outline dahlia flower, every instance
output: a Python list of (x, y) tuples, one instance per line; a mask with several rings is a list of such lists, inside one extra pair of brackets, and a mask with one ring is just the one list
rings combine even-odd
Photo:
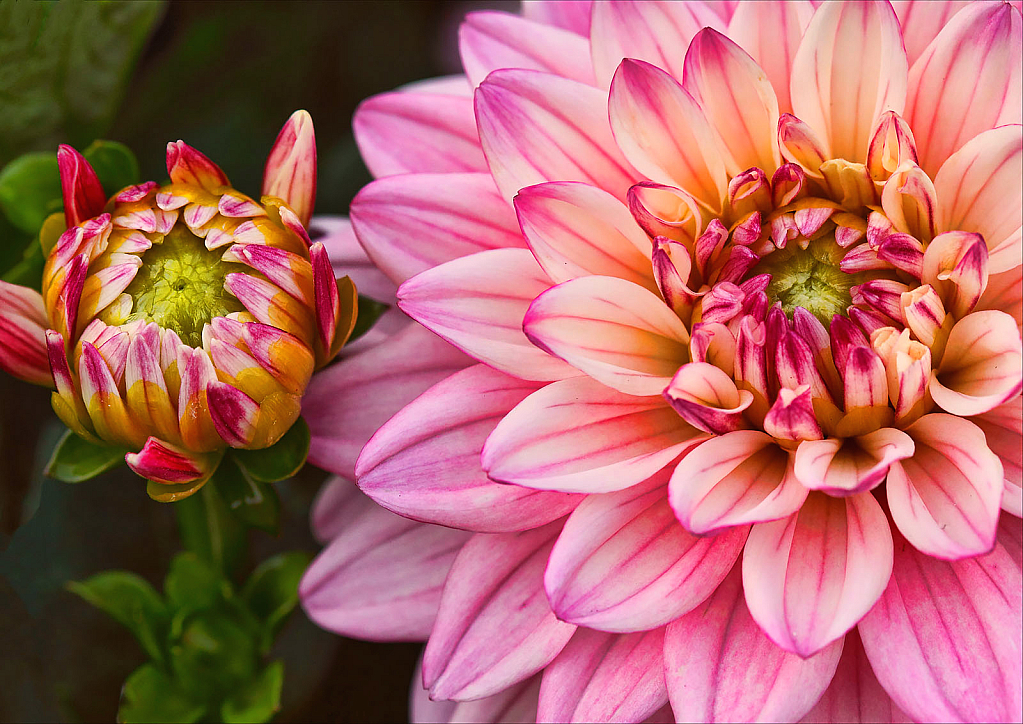
[[(330, 482), (314, 509), (313, 529), (329, 545), (307, 572), (300, 593), (313, 620), (343, 634), (381, 640), (428, 639), (411, 699), (416, 721), (522, 720), (553, 721), (1018, 721), (1023, 717), (1021, 496), (1023, 48), (1020, 10), (1007, 3), (884, 2), (526, 3), (523, 14), (472, 12), (458, 32), (465, 77), (443, 79), (367, 100), (354, 118), (355, 135), (375, 180), (352, 202), (352, 224), (369, 257), (397, 284), (400, 309), (449, 345), (414, 327), (340, 365), (336, 375), (362, 379), (370, 413), (350, 399), (332, 428), (314, 426), (314, 456), (322, 466), (350, 477), (383, 511), (340, 478)], [(404, 403), (353, 459), (360, 434)]]
[(58, 151), (65, 219), (44, 225), (40, 242), (49, 245), (41, 292), (0, 281), (0, 368), (31, 383), (53, 386), (52, 405), (60, 419), (84, 440), (124, 448), (128, 467), (148, 480), (149, 495), (167, 502), (191, 495), (210, 478), (227, 448), (259, 449), (273, 445), (300, 416), (300, 400), (314, 370), (331, 361), (350, 334), (355, 320), (356, 291), (349, 279), (336, 280), (324, 245), (307, 234), (315, 196), (316, 160), (312, 120), (305, 111), (296, 111), (283, 128), (268, 158), (259, 203), (232, 188), (224, 172), (201, 153), (181, 141), (167, 144), (168, 184), (149, 182), (123, 189), (107, 201), (93, 168), (77, 150), (63, 144)]

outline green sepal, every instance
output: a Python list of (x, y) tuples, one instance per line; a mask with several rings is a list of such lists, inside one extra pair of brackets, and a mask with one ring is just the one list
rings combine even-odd
[(81, 438), (68, 429), (58, 442), (44, 471), (47, 476), (68, 483), (77, 483), (86, 481), (124, 462), (125, 450), (117, 447), (97, 445)]
[(221, 707), (221, 719), (226, 724), (243, 724), (249, 722), (268, 722), (279, 709), (284, 675), (283, 661), (277, 660), (267, 666), (245, 686), (224, 701)]
[(107, 197), (111, 197), (124, 188), (138, 183), (139, 175), (138, 163), (134, 154), (127, 146), (118, 142), (101, 140), (96, 140), (81, 153), (94, 169)]
[(114, 570), (101, 572), (83, 581), (67, 583), (67, 589), (108, 614), (131, 631), (147, 654), (156, 661), (163, 661), (165, 656), (163, 646), (169, 626), (169, 613), (163, 599), (147, 581), (132, 573)]
[(358, 309), (356, 322), (351, 335), (346, 343), (348, 344), (357, 339), (370, 330), (373, 326), (386, 311), (390, 309), (390, 305), (383, 303), (360, 294), (358, 297)]
[(0, 207), (13, 226), (34, 237), (49, 214), (61, 208), (62, 193), (56, 153), (35, 152), (22, 155), (12, 161), (0, 171)]
[(239, 518), (231, 513), (215, 485), (205, 484), (198, 493), (175, 503), (174, 508), (178, 518), (179, 530), (184, 547), (212, 565), (215, 569), (229, 576), (241, 561), (246, 549), (246, 530)]
[(187, 619), (180, 637), (170, 648), (170, 667), (173, 674), (187, 691), (196, 698), (206, 701), (220, 698), (224, 692), (235, 690), (255, 675), (258, 663), (256, 644), (251, 634), (231, 615), (224, 611), (214, 609), (195, 613)]
[(229, 455), (218, 468), (210, 483), (217, 485), (220, 494), (230, 510), (248, 526), (255, 527), (276, 536), (279, 529), (280, 501), (276, 490), (269, 484), (256, 480)]
[(147, 663), (130, 674), (123, 685), (120, 704), (117, 715), (117, 721), (125, 724), (146, 723), (161, 724), (190, 723), (208, 719), (205, 704), (193, 701), (180, 684), (151, 663)]
[(223, 576), (208, 563), (192, 552), (181, 552), (172, 559), (164, 584), (164, 592), (169, 604), (176, 612), (201, 610), (215, 606), (224, 596), (231, 594), (230, 586)]
[(298, 586), (302, 576), (311, 561), (309, 554), (303, 551), (293, 551), (279, 554), (264, 561), (256, 568), (244, 585), (241, 596), (252, 612), (262, 620), (265, 628), (261, 651), (267, 652), (279, 627), (298, 602)]
[(290, 478), (300, 470), (308, 455), (311, 437), (309, 429), (303, 418), (299, 417), (289, 430), (273, 445), (267, 448), (258, 450), (250, 450), (232, 449), (232, 454), (237, 463), (256, 481), (270, 483)]

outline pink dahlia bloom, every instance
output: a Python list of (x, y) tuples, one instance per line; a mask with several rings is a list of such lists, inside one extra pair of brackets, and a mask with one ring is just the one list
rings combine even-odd
[[(399, 307), (437, 337), (416, 326), (338, 366), (363, 383), (332, 428), (313, 430), (320, 463), (350, 477), (381, 509), (340, 479), (327, 486), (314, 512), (314, 529), (328, 545), (300, 589), (308, 613), (328, 629), (371, 639), (428, 639), (411, 703), (416, 720), (676, 721), (1019, 721), (1023, 716), (1021, 498), (1023, 43), (1020, 10), (1006, 3), (879, 2), (527, 3), (522, 16), (488, 11), (469, 15), (458, 34), (466, 78), (443, 79), (367, 100), (354, 117), (355, 134), (375, 180), (351, 205), (354, 230), (370, 257), (397, 285)], [(424, 388), (373, 435), (355, 462), (361, 436)]]

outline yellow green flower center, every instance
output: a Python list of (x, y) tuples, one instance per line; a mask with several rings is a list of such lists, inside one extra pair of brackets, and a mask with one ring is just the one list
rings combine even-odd
[(173, 330), (185, 344), (195, 347), (201, 346), (202, 328), (216, 317), (243, 310), (242, 304), (224, 289), (225, 276), (230, 272), (243, 270), (241, 266), (222, 261), (223, 248), (208, 251), (202, 239), (196, 236), (183, 224), (178, 223), (163, 239), (161, 243), (155, 244), (141, 256), (143, 264), (125, 292), (134, 299), (133, 310), (128, 321), (141, 320), (155, 322), (162, 327)]
[(771, 281), (765, 292), (771, 302), (780, 301), (785, 312), (790, 316), (797, 307), (802, 307), (811, 313), (827, 326), (835, 314), (843, 314), (852, 303), (851, 287), (863, 281), (858, 274), (850, 274), (840, 270), (839, 265), (846, 252), (835, 242), (833, 234), (826, 234), (810, 241), (804, 250), (794, 239), (784, 248), (770, 253), (753, 269), (753, 274), (770, 273)]

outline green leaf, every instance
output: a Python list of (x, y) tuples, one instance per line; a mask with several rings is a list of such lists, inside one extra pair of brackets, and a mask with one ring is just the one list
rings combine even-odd
[(108, 129), (123, 95), (131, 71), (150, 31), (163, 11), (164, 3), (91, 3), (75, 2), (41, 3), (3, 2), (0, 6), (0, 86), (3, 90), (3, 111), (0, 115), (0, 164), (27, 148), (54, 148), (61, 140), (81, 148)]
[(218, 603), (226, 592), (230, 592), (229, 584), (218, 571), (212, 568), (210, 564), (191, 552), (181, 552), (172, 559), (164, 585), (164, 592), (170, 605), (175, 609), (193, 611), (212, 607)]
[(54, 201), (59, 209), (61, 204), (61, 188), (56, 153), (39, 152), (24, 154), (5, 166), (0, 173), (0, 207), (13, 225), (22, 232), (35, 236), (48, 215), (53, 212)]
[(184, 687), (195, 696), (204, 700), (220, 699), (236, 690), (251, 678), (256, 671), (258, 660), (255, 641), (252, 636), (229, 615), (218, 611), (208, 611), (193, 615), (186, 625), (179, 641), (172, 645), (170, 651), (171, 670)]
[(159, 662), (164, 658), (163, 646), (169, 623), (169, 615), (163, 599), (148, 582), (132, 573), (117, 570), (102, 572), (80, 582), (69, 582), (66, 588), (108, 614), (131, 631), (148, 655)]
[(276, 535), (279, 528), (280, 502), (276, 491), (271, 485), (253, 479), (251, 475), (237, 464), (229, 455), (220, 465), (210, 483), (216, 485), (228, 508), (246, 524)]
[(31, 288), (38, 291), (41, 287), (42, 277), (46, 259), (41, 246), (30, 239), (20, 259), (12, 266), (8, 267), (7, 271), (3, 273), (2, 279), (10, 283)]
[(139, 172), (138, 163), (134, 154), (128, 147), (123, 144), (112, 141), (96, 140), (82, 154), (92, 166), (95, 171), (108, 198), (124, 188), (139, 183)]
[(68, 430), (59, 441), (44, 471), (47, 476), (68, 483), (79, 483), (90, 479), (124, 462), (125, 452), (122, 448), (94, 445)]
[(273, 715), (279, 710), (281, 693), (283, 685), (284, 663), (278, 660), (271, 663), (246, 686), (232, 696), (225, 700), (221, 708), (221, 717), (225, 724), (243, 724), (249, 722), (269, 722)]
[(310, 442), (310, 431), (303, 418), (299, 418), (274, 446), (260, 450), (232, 450), (233, 457), (238, 463), (254, 480), (269, 483), (292, 477), (303, 465), (308, 454)]
[(347, 345), (370, 330), (377, 321), (391, 306), (360, 294), (358, 297), (358, 310), (356, 322), (351, 335), (347, 343)]
[(212, 564), (215, 569), (228, 575), (234, 571), (244, 555), (247, 541), (245, 527), (237, 517), (233, 515), (214, 485), (207, 484), (196, 494), (173, 504), (178, 517), (179, 530), (185, 548), (195, 553), (204, 560)]
[(193, 701), (180, 685), (152, 664), (145, 664), (134, 671), (125, 682), (121, 694), (121, 701), (116, 720), (125, 724), (145, 723), (150, 722), (156, 724), (190, 723), (206, 719), (206, 708), (203, 703)]
[(311, 559), (308, 553), (301, 551), (293, 551), (277, 555), (264, 561), (255, 569), (243, 588), (241, 596), (255, 615), (265, 623), (266, 633), (263, 643), (263, 650), (267, 651), (278, 628), (298, 602), (298, 584)]
[(0, 275), (6, 275), (12, 267), (20, 263), (24, 256), (28, 252), (32, 239), (30, 235), (13, 226), (4, 214), (0, 212)]

